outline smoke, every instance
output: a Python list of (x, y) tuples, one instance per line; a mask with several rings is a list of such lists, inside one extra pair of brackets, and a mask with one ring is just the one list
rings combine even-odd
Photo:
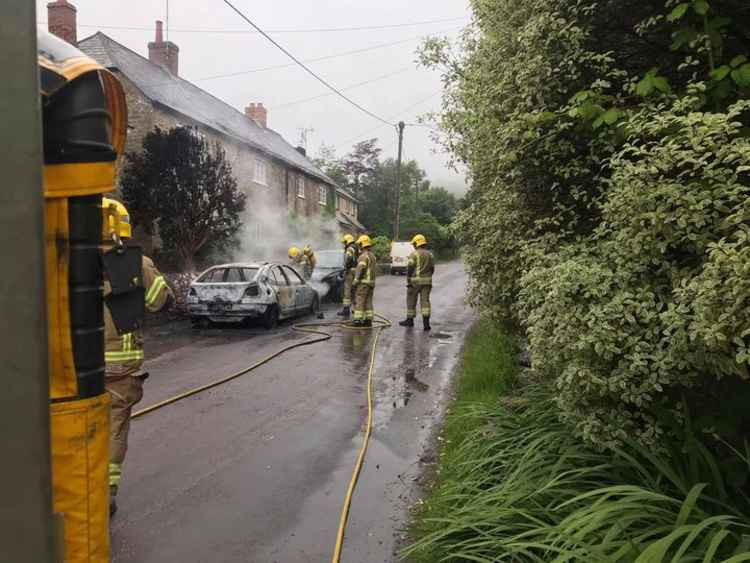
[[(235, 262), (251, 262), (274, 261), (284, 263), (288, 262), (288, 249), (293, 245), (301, 249), (309, 243), (315, 251), (341, 248), (341, 233), (336, 219), (329, 216), (319, 215), (308, 217), (299, 216), (291, 217), (288, 211), (277, 203), (264, 201), (253, 194), (248, 200), (247, 208), (243, 216), (243, 226), (238, 236), (240, 245), (234, 252), (232, 257)], [(316, 289), (328, 291), (327, 285), (318, 283)]]

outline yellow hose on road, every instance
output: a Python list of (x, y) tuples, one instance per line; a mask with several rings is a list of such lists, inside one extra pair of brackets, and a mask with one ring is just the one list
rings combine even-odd
[(370, 360), (367, 381), (367, 399), (368, 413), (362, 445), (358, 454), (353, 473), (348, 487), (341, 514), (334, 551), (332, 558), (332, 563), (339, 563), (341, 554), (346, 526), (354, 490), (359, 477), (365, 456), (367, 451), (372, 430), (373, 412), (373, 399), (372, 401), (373, 379), (377, 346), (382, 330), (392, 325), (390, 321), (384, 317), (380, 317), (384, 322), (373, 327), (377, 330), (371, 349)]
[(310, 323), (300, 323), (292, 325), (293, 331), (316, 335), (314, 338), (285, 346), (249, 366), (230, 375), (184, 392), (171, 397), (133, 413), (130, 418), (134, 419), (157, 410), (188, 397), (218, 386), (240, 377), (271, 361), (286, 352), (296, 348), (322, 342), (332, 338), (332, 334), (318, 329), (320, 327), (336, 327), (349, 330), (362, 331), (376, 330), (375, 337), (371, 347), (370, 358), (367, 380), (367, 403), (368, 411), (363, 440), (347, 490), (340, 517), (332, 563), (339, 563), (341, 555), (346, 527), (353, 494), (362, 468), (372, 431), (373, 411), (373, 378), (377, 347), (382, 331), (392, 325), (391, 321), (384, 316), (376, 315), (378, 320), (374, 322), (372, 327), (361, 328), (342, 321), (334, 321)]

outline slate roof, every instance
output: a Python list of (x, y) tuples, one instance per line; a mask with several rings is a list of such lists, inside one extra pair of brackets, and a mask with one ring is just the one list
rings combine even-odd
[(231, 106), (191, 83), (174, 75), (112, 39), (101, 31), (78, 42), (78, 48), (108, 69), (115, 69), (125, 76), (149, 99), (208, 127), (279, 159), (289, 165), (334, 187), (333, 181), (275, 131), (262, 127)]
[(363, 231), (365, 228), (357, 219), (351, 216), (340, 211), (337, 211), (336, 214), (337, 221), (341, 224), (345, 226), (353, 226)]

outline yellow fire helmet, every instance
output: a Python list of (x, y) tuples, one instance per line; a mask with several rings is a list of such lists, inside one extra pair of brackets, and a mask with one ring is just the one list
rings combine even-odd
[(345, 234), (340, 241), (346, 245), (348, 245), (354, 242), (355, 241), (354, 237), (350, 234)]
[(289, 258), (293, 259), (298, 257), (300, 253), (300, 249), (294, 246), (293, 246), (289, 248), (288, 253)]
[(313, 255), (313, 250), (311, 246), (308, 244), (304, 247), (303, 252), (305, 255), (310, 256), (312, 253)]
[(107, 197), (102, 197), (102, 206), (103, 220), (102, 224), (103, 232), (103, 240), (112, 240), (115, 233), (119, 238), (132, 238), (132, 230), (129, 213), (124, 205), (118, 201)]
[(357, 244), (362, 248), (367, 248), (372, 246), (371, 238), (367, 235), (361, 235), (357, 240)]
[(420, 234), (416, 234), (413, 238), (411, 242), (413, 246), (417, 248), (423, 246), (427, 244), (427, 240), (424, 235)]

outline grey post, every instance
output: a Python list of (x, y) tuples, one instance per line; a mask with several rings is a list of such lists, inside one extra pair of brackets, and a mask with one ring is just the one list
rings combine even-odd
[(0, 279), (0, 376), (3, 382), (0, 400), (0, 547), (3, 561), (46, 563), (53, 561), (48, 376), (44, 241), (44, 205), (42, 187), (41, 125), (37, 63), (35, 2), (26, 1), (0, 2), (0, 66), (4, 75), (0, 89), (0, 166), (3, 175), (0, 181), (0, 260), (2, 264)]

